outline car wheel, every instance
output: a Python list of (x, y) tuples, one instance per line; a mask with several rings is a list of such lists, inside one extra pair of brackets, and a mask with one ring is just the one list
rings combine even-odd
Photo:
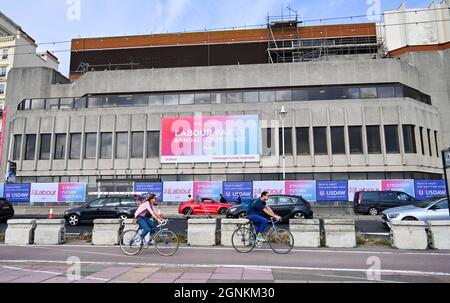
[(293, 216), (294, 219), (305, 219), (306, 216), (305, 215), (303, 212), (295, 212)]
[(80, 221), (79, 218), (80, 218), (79, 216), (75, 214), (71, 214), (68, 218), (67, 220), (69, 225), (71, 226), (75, 226), (79, 225)]
[(418, 221), (416, 218), (412, 217), (407, 217), (402, 220), (403, 221)]
[(227, 210), (227, 208), (220, 208), (218, 214), (221, 215), (225, 215)]
[(183, 210), (183, 214), (186, 215), (191, 215), (192, 213), (192, 209), (191, 208), (187, 208)]
[(368, 212), (369, 212), (369, 214), (373, 216), (377, 216), (379, 213), (378, 209), (375, 207), (371, 207)]

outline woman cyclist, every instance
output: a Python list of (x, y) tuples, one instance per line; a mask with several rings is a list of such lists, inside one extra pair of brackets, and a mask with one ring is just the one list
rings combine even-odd
[[(152, 194), (140, 204), (137, 210), (134, 215), (136, 219), (138, 224), (142, 230), (140, 236), (145, 246), (146, 245), (152, 245), (151, 239), (147, 244), (144, 239), (150, 233), (151, 237), (155, 233), (156, 229), (156, 225), (152, 219), (153, 218), (159, 222), (159, 223), (164, 220), (162, 216), (158, 214), (154, 206), (156, 204), (157, 196)], [(147, 216), (150, 215), (151, 217)]]

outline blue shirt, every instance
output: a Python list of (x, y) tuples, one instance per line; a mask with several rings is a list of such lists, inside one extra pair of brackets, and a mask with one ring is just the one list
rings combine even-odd
[(261, 200), (263, 199), (257, 198), (259, 199), (255, 200), (249, 209), (248, 214), (248, 216), (255, 214), (259, 215), (263, 215), (263, 211), (266, 207), (266, 205), (264, 201)]

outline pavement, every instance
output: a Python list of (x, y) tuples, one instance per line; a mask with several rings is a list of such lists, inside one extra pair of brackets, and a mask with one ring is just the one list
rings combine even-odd
[(160, 257), (153, 248), (142, 251), (138, 256), (125, 256), (118, 247), (102, 247), (87, 245), (66, 245), (62, 246), (10, 246), (0, 245), (0, 283), (359, 283), (363, 282), (376, 283), (415, 283), (419, 282), (432, 283), (450, 283), (450, 251), (401, 251), (383, 247), (367, 247), (356, 249), (294, 249), (289, 255), (277, 255), (270, 250), (260, 249), (247, 254), (239, 254), (232, 248), (214, 247), (208, 248), (182, 246), (173, 257)]

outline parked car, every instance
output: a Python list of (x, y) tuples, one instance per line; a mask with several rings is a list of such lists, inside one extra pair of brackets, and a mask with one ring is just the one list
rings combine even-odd
[(446, 197), (435, 197), (426, 200), (417, 202), (413, 205), (399, 207), (393, 208), (386, 210), (382, 213), (382, 218), (383, 222), (387, 227), (391, 228), (393, 222), (400, 221), (426, 221), (424, 222), (439, 220), (450, 220), (448, 201)]
[(415, 198), (406, 193), (399, 191), (361, 191), (355, 193), (354, 200), (354, 213), (367, 214), (374, 216), (379, 215), (383, 211), (390, 208), (415, 204), (417, 201)]
[(201, 198), (201, 201), (195, 200), (191, 200), (179, 205), (178, 210), (178, 214), (191, 215), (224, 215), (228, 209), (234, 205), (229, 203), (221, 203), (211, 198)]
[(102, 197), (104, 198), (99, 198), (91, 202), (64, 212), (64, 217), (70, 226), (75, 226), (81, 223), (90, 223), (96, 219), (105, 219), (118, 218), (125, 219), (134, 217), (134, 214), (138, 207), (132, 197)]
[(13, 205), (9, 203), (6, 199), (2, 198), (0, 198), (0, 221), (6, 221), (14, 216), (14, 210)]
[[(306, 201), (303, 197), (299, 196), (278, 195), (270, 196), (267, 202), (268, 206), (270, 206), (274, 212), (284, 218), (293, 219), (313, 219), (313, 212), (310, 203)], [(227, 212), (226, 215), (227, 218), (244, 218), (248, 215), (244, 209), (244, 205), (239, 205), (230, 208)]]

